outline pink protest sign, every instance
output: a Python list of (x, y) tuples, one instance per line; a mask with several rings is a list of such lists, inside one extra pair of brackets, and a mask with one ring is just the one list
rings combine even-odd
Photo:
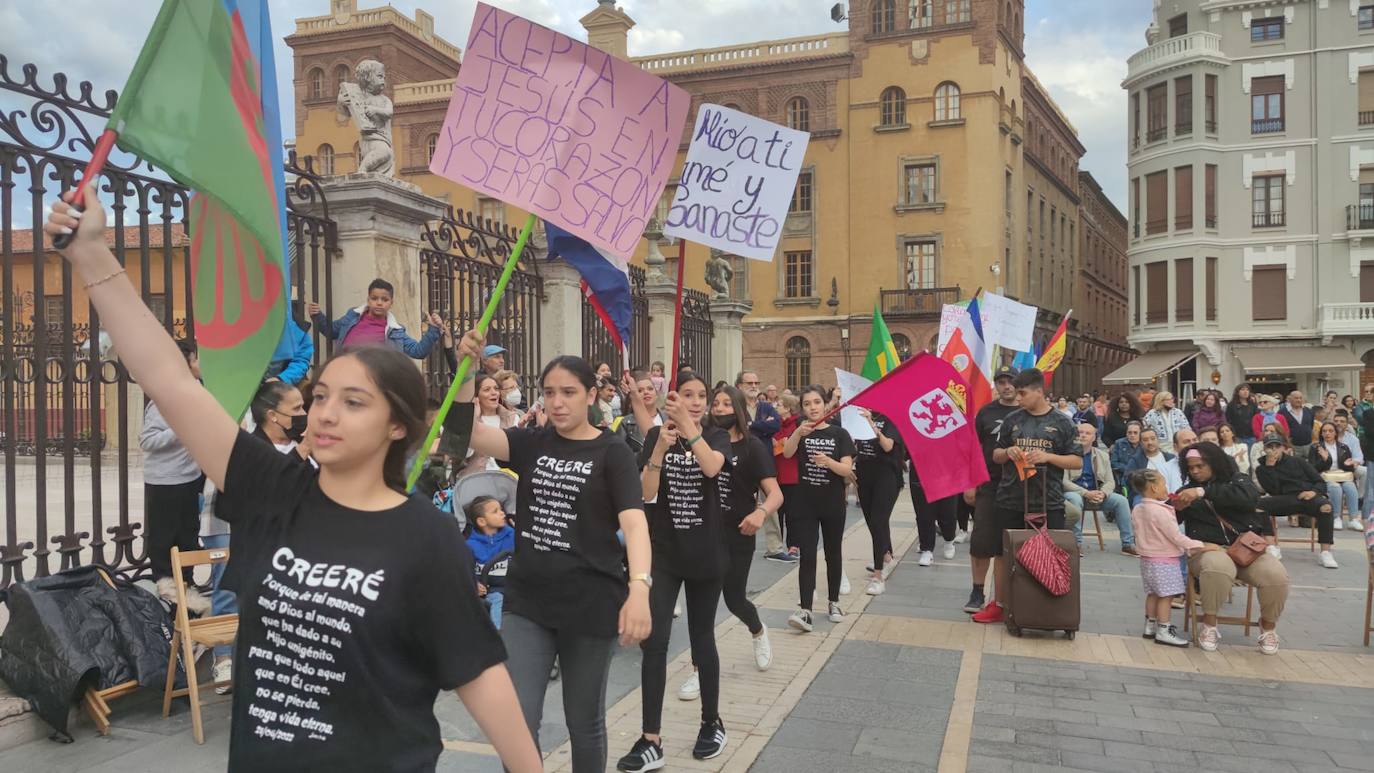
[(656, 207), (674, 163), (690, 102), (687, 92), (628, 63), (521, 17), (478, 2), (462, 65), (430, 167), (432, 172), (540, 216), (623, 259), (629, 259)]

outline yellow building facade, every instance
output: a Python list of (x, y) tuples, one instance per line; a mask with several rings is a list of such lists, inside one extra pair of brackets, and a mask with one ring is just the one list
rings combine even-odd
[[(1077, 163), (1083, 152), (1069, 125), (1023, 63), (1022, 0), (853, 0), (846, 28), (830, 34), (636, 57), (630, 60), (690, 92), (694, 111), (703, 102), (723, 104), (812, 134), (779, 249), (770, 263), (731, 257), (737, 273), (730, 294), (753, 303), (744, 321), (744, 362), (779, 387), (833, 381), (833, 367), (862, 368), (875, 307), (881, 308), (899, 347), (913, 352), (933, 347), (941, 304), (968, 298), (981, 287), (1053, 309), (1041, 321), (1053, 325), (1071, 303), (1077, 256)], [(375, 58), (387, 65), (387, 92), (395, 104), (393, 127), (398, 176), (464, 210), (502, 222), (519, 223), (525, 214), (428, 173), (427, 166), (461, 61), (460, 49), (434, 34), (432, 17), (421, 10), (414, 20), (389, 7), (359, 10), (356, 0), (331, 0), (331, 15), (301, 19), (287, 41), (295, 53), (297, 151), (317, 157), (317, 170), (340, 175), (356, 169), (355, 130), (335, 115), (337, 85), (361, 59)], [(633, 19), (613, 6), (597, 4), (581, 21), (593, 45), (623, 57)], [(1051, 197), (1064, 234), (1056, 230), (1054, 259), (1038, 262), (1039, 223), (1027, 219), (1042, 195)], [(1027, 120), (1045, 118), (1064, 158), (1046, 165), (1026, 158)], [(688, 285), (702, 290), (707, 247), (691, 243), (686, 247)], [(663, 215), (674, 192), (672, 178), (659, 206)], [(671, 258), (678, 248), (664, 239), (659, 250)], [(690, 132), (690, 120), (679, 151), (679, 169)], [(642, 265), (647, 242), (634, 259)]]

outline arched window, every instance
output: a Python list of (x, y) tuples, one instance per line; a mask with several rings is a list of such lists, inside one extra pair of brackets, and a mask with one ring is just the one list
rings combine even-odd
[(434, 156), (437, 147), (437, 143), (439, 135), (436, 133), (428, 136), (426, 140), (426, 163), (431, 162)]
[(795, 130), (809, 132), (809, 105), (806, 99), (802, 97), (795, 97), (786, 103), (785, 113), (787, 126)]
[(334, 161), (335, 155), (334, 150), (331, 145), (326, 143), (319, 146), (316, 153), (318, 173), (322, 175), (334, 175)]
[(311, 69), (307, 79), (309, 91), (309, 97), (312, 99), (319, 99), (325, 97), (324, 71), (318, 68)]
[(906, 123), (905, 108), (906, 95), (902, 89), (892, 85), (883, 91), (881, 97), (881, 125), (886, 126), (898, 126)]
[(946, 82), (939, 85), (935, 92), (935, 121), (956, 120), (961, 117), (960, 102), (960, 88), (952, 82)]
[(811, 384), (811, 353), (809, 341), (804, 336), (794, 336), (787, 340), (785, 351), (787, 378), (787, 387), (795, 393), (800, 393), (801, 389)]
[(872, 11), (872, 33), (887, 33), (895, 30), (895, 0), (875, 0)]
[(351, 75), (351, 71), (348, 65), (340, 64), (334, 69), (334, 83), (336, 92), (341, 85), (348, 81)]
[(892, 333), (892, 340), (900, 360), (904, 361), (908, 359), (912, 356), (911, 341), (907, 336), (901, 333)]

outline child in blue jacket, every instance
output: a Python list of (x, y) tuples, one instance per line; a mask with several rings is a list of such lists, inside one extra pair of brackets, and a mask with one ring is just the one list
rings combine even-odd
[(394, 288), (389, 282), (379, 278), (369, 284), (367, 303), (351, 310), (331, 323), (317, 304), (311, 303), (307, 306), (313, 322), (325, 337), (339, 342), (344, 349), (367, 345), (391, 345), (414, 359), (425, 359), (442, 335), (444, 321), (437, 313), (431, 312), (428, 318), (429, 328), (418, 341), (410, 337), (405, 329), (390, 311), (393, 302)]
[(506, 521), (506, 515), (499, 501), (489, 496), (478, 496), (464, 508), (469, 523), (473, 528), (466, 542), (474, 557), (479, 596), (483, 597), (491, 614), (494, 626), (500, 629), (503, 603), (503, 590), (508, 565), (515, 548), (515, 531)]

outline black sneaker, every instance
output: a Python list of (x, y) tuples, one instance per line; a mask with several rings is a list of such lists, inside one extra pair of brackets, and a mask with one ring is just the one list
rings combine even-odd
[(618, 760), (616, 770), (628, 773), (639, 773), (663, 768), (666, 763), (661, 744), (653, 742), (642, 736), (636, 742), (629, 753)]
[(727, 736), (722, 720), (718, 717), (713, 720), (702, 724), (692, 753), (694, 758), (698, 760), (711, 759), (721, 754), (726, 746)]
[(978, 612), (986, 605), (985, 593), (981, 590), (976, 588), (971, 591), (969, 599), (963, 607), (963, 611), (970, 614)]

